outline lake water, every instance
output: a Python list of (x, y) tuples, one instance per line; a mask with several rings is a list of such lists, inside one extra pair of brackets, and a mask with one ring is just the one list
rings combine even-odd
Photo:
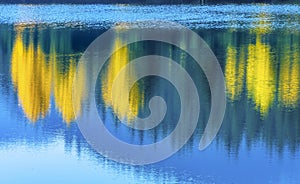
[[(299, 183), (300, 179), (300, 52), (300, 5), (274, 5), (256, 4), (254, 5), (213, 5), (209, 6), (183, 5), (146, 6), (112, 5), (0, 5), (0, 166), (0, 183), (100, 183), (281, 183)], [(97, 153), (85, 140), (76, 124), (72, 98), (73, 79), (75, 75), (80, 57), (91, 42), (114, 24), (126, 24), (137, 20), (166, 20), (181, 23), (196, 32), (205, 40), (217, 57), (225, 76), (226, 86), (227, 108), (221, 129), (213, 143), (203, 151), (199, 151), (198, 144), (208, 119), (210, 107), (210, 90), (203, 71), (188, 54), (173, 46), (152, 41), (134, 43), (122, 48), (112, 55), (99, 76), (95, 90), (98, 113), (105, 120), (105, 124), (112, 134), (126, 142), (139, 145), (152, 143), (162, 139), (173, 130), (179, 117), (180, 105), (178, 108), (179, 97), (174, 87), (167, 81), (158, 77), (147, 77), (140, 80), (131, 90), (129, 105), (133, 113), (128, 114), (124, 106), (125, 100), (121, 99), (112, 105), (108, 95), (111, 91), (110, 85), (117, 72), (131, 60), (145, 55), (154, 54), (170, 57), (187, 70), (194, 80), (201, 98), (201, 111), (197, 129), (192, 137), (182, 149), (171, 157), (158, 163), (142, 166), (125, 165), (110, 160)], [(143, 131), (129, 129), (120, 122), (120, 118), (129, 123), (137, 116), (145, 116), (149, 115), (148, 102), (151, 96), (160, 95), (166, 100), (168, 108), (166, 116), (161, 124), (153, 130)], [(115, 48), (122, 42), (122, 38), (117, 38), (110, 44)], [(119, 90), (123, 91), (128, 83), (125, 78)], [(83, 77), (89, 73), (88, 68), (82, 68)], [(83, 84), (82, 98), (85, 96)]]

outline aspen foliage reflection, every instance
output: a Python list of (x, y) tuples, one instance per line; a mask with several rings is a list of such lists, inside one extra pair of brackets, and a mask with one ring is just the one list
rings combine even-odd
[(32, 40), (33, 38), (33, 32), (29, 33), (29, 40), (28, 46), (26, 46), (22, 37), (23, 29), (22, 27), (16, 27), (16, 36), (12, 52), (11, 65), (11, 74), (13, 83), (18, 96), (20, 106), (21, 106), (26, 116), (33, 122), (37, 121), (39, 118), (43, 118), (48, 112), (50, 105), (51, 86), (52, 76), (52, 65), (46, 62), (45, 63), (46, 57), (39, 44), (35, 46)]
[[(103, 100), (106, 106), (111, 107), (114, 112), (118, 117), (122, 121), (126, 121), (129, 123), (135, 119), (138, 115), (140, 109), (144, 99), (143, 91), (139, 87), (137, 84), (133, 85), (130, 91), (129, 99), (125, 99), (123, 96), (124, 91), (129, 88), (129, 79), (134, 78), (135, 74), (135, 70), (127, 71), (126, 77), (119, 80), (115, 80), (121, 69), (127, 65), (131, 60), (130, 55), (131, 54), (127, 45), (118, 50), (115, 50), (120, 47), (122, 43), (122, 38), (116, 37), (113, 44), (114, 44), (113, 49), (115, 52), (110, 58), (107, 68), (103, 77), (102, 78), (102, 85), (101, 87)], [(113, 84), (116, 81), (115, 87), (116, 85), (118, 89), (114, 91), (116, 92), (114, 98), (111, 97)], [(121, 30), (115, 30), (118, 31), (123, 31)]]
[[(232, 29), (223, 31), (215, 30), (199, 30), (198, 32), (208, 43), (219, 57), (226, 78), (227, 96), (229, 103), (220, 134), (219, 140), (223, 141), (228, 149), (228, 153), (238, 153), (244, 140), (248, 148), (262, 140), (270, 154), (277, 150), (281, 155), (287, 147), (294, 154), (299, 148), (299, 131), (300, 73), (300, 32), (296, 30), (283, 29), (278, 31), (268, 27), (268, 14), (264, 13), (258, 16), (251, 30), (244, 30)], [(59, 116), (67, 123), (73, 122), (75, 118), (74, 111), (80, 114), (83, 105), (92, 100), (85, 90), (93, 87), (90, 81), (86, 81), (94, 66), (83, 64), (75, 69), (81, 55), (93, 39), (103, 32), (96, 30), (79, 31), (74, 28), (52, 29), (35, 26), (8, 26), (2, 25), (0, 44), (1, 51), (0, 72), (0, 92), (2, 96), (2, 103), (7, 100), (9, 110), (18, 117), (23, 115), (33, 123), (46, 117), (45, 122), (56, 121)], [(153, 138), (151, 133), (131, 134), (138, 135), (137, 143), (145, 143), (149, 139), (159, 140), (172, 130), (179, 111), (178, 98), (173, 92), (175, 90), (160, 80), (147, 78), (134, 85), (128, 99), (124, 100), (122, 91), (129, 88), (127, 80), (135, 77), (137, 71), (133, 70), (127, 73), (127, 77), (117, 82), (118, 89), (116, 99), (112, 100), (110, 96), (114, 80), (121, 69), (132, 60), (141, 56), (154, 52), (173, 59), (187, 69), (197, 81), (206, 81), (205, 77), (192, 65), (188, 56), (171, 46), (162, 47), (153, 43), (145, 43), (131, 44), (116, 51), (106, 63), (99, 75), (100, 86), (96, 87), (96, 95), (99, 99), (101, 110), (99, 114), (103, 113), (106, 121), (118, 127), (115, 116), (130, 123), (135, 122), (135, 117), (147, 115), (148, 109), (143, 109), (145, 103), (151, 95), (162, 95), (166, 101), (169, 110), (164, 121), (172, 123), (163, 123), (160, 129), (153, 129)], [(71, 99), (73, 76), (80, 75), (76, 82), (77, 88), (75, 98)], [(116, 37), (111, 44), (112, 49), (119, 47), (126, 38)], [(206, 85), (199, 84), (199, 90), (205, 97), (209, 97), (209, 91)], [(203, 114), (209, 114), (207, 103), (202, 101)], [(200, 131), (204, 130), (206, 121), (201, 120)], [(73, 140), (74, 136), (65, 136), (67, 137)], [(21, 108), (24, 114), (18, 113)], [(131, 112), (127, 112), (129, 105)]]
[[(267, 116), (271, 108), (277, 105), (285, 109), (293, 109), (299, 107), (300, 93), (300, 58), (299, 54), (300, 32), (291, 33), (285, 31), (270, 44), (269, 35), (274, 33), (268, 26), (268, 14), (262, 13), (257, 17), (258, 21), (254, 23), (254, 28), (238, 41), (232, 38), (237, 30), (229, 30), (222, 42), (225, 46), (225, 66), (224, 71), (226, 83), (227, 98), (231, 101), (241, 100), (244, 93), (253, 108), (264, 118)], [(76, 73), (76, 66), (82, 53), (72, 50), (71, 31), (64, 31), (50, 30), (50, 40), (45, 41), (45, 34), (40, 29), (18, 26), (14, 26), (15, 35), (12, 47), (10, 76), (20, 105), (25, 115), (30, 121), (34, 122), (45, 117), (49, 111), (52, 98), (56, 109), (67, 124), (75, 120), (74, 111), (80, 111), (81, 103), (85, 97), (84, 89), (86, 84), (85, 80), (76, 82), (82, 90), (76, 91), (78, 99), (72, 99), (73, 78), (77, 75), (87, 75), (86, 70), (83, 66)], [(136, 84), (131, 88), (129, 99), (124, 99), (122, 92), (129, 87), (129, 79), (134, 78), (136, 71), (129, 71), (126, 78), (119, 80), (116, 85), (118, 88), (116, 98), (112, 99), (110, 95), (112, 91), (112, 85), (120, 70), (139, 54), (135, 50), (142, 52), (142, 48), (131, 48), (135, 45), (130, 45), (117, 50), (110, 58), (101, 77), (101, 94), (105, 106), (111, 108), (115, 114), (122, 120), (130, 122), (134, 120), (143, 109), (145, 91), (142, 85)], [(119, 48), (124, 38), (118, 37), (113, 42), (113, 49)], [(185, 65), (186, 57), (180, 56), (180, 64)], [(166, 53), (172, 53), (170, 47)], [(126, 31), (121, 29), (115, 31)]]
[(279, 83), (278, 92), (278, 96), (281, 107), (282, 106), (286, 108), (296, 108), (298, 105), (300, 98), (299, 100), (300, 86), (300, 62), (299, 51), (300, 53), (299, 44), (299, 38), (293, 38), (292, 36), (292, 38), (285, 40), (286, 44), (283, 44), (282, 52), (289, 53), (287, 54), (282, 54), (280, 60), (282, 61), (280, 65)]
[(231, 101), (239, 100), (244, 88), (247, 97), (254, 105), (255, 109), (259, 112), (263, 118), (267, 116), (269, 111), (273, 105), (277, 102), (281, 107), (291, 109), (296, 108), (299, 104), (300, 78), (299, 37), (299, 33), (287, 34), (283, 34), (282, 38), (277, 38), (278, 45), (276, 49), (277, 57), (268, 42), (267, 36), (271, 31), (267, 13), (262, 13), (257, 17), (258, 21), (254, 23), (254, 28), (250, 30), (250, 38), (254, 38), (252, 42), (238, 46), (234, 45), (237, 43), (228, 43), (226, 50), (226, 63), (224, 72), (226, 81), (227, 98)]
[(250, 44), (248, 47), (247, 71), (246, 78), (246, 84), (248, 95), (247, 93), (248, 98), (254, 102), (256, 110), (257, 110), (264, 116), (266, 116), (275, 99), (276, 85), (276, 79), (275, 70), (274, 66), (272, 62), (274, 61), (271, 54), (270, 46), (262, 43), (260, 35), (257, 35), (256, 42), (255, 44)]
[[(80, 55), (74, 55), (70, 46), (70, 40), (71, 42), (70, 34), (58, 34), (52, 33), (51, 37), (58, 38), (56, 39), (51, 39), (50, 42), (49, 62), (53, 65), (53, 93), (55, 104), (56, 110), (59, 112), (66, 123), (69, 123), (75, 119), (73, 104), (72, 92), (73, 86), (73, 82), (76, 72), (76, 64), (79, 59)], [(77, 85), (82, 85), (82, 83), (78, 83)]]
[(245, 62), (246, 64), (245, 57), (245, 53), (244, 48), (241, 49), (238, 54), (237, 48), (236, 48), (231, 45), (229, 45), (227, 49), (226, 64), (225, 71), (226, 87), (227, 97), (232, 101), (240, 99), (241, 95), (243, 91), (243, 85), (245, 77)]
[[(15, 25), (16, 36), (12, 52), (11, 65), (11, 72), (12, 80), (18, 96), (19, 103), (23, 110), (25, 115), (31, 122), (35, 122), (40, 119), (44, 118), (47, 114), (50, 108), (51, 95), (53, 94), (56, 109), (61, 115), (66, 124), (72, 122), (75, 118), (72, 99), (72, 92), (73, 82), (76, 71), (76, 63), (79, 59), (80, 55), (76, 55), (74, 56), (70, 54), (59, 53), (58, 47), (58, 43), (55, 38), (50, 40), (50, 51), (48, 55), (41, 48), (42, 44), (38, 42), (38, 44), (34, 44), (34, 37), (33, 32), (35, 31), (30, 30), (29, 35), (26, 35), (26, 39), (28, 43), (25, 42), (23, 37), (24, 33), (29, 34), (21, 27)], [(83, 94), (79, 99), (73, 100), (79, 103), (75, 106), (79, 106)], [(81, 85), (83, 90), (83, 82), (77, 85)], [(58, 35), (54, 34), (51, 36), (58, 37)], [(64, 34), (61, 39), (66, 39)], [(60, 44), (65, 41), (66, 40), (62, 40)], [(77, 107), (78, 111), (81, 108)]]
[[(269, 110), (274, 102), (276, 93), (276, 71), (274, 59), (274, 56), (271, 51), (271, 46), (263, 42), (263, 35), (269, 32), (270, 30), (266, 21), (268, 14), (263, 13), (258, 16), (259, 21), (255, 22), (256, 25), (254, 29), (250, 30), (250, 34), (254, 36), (255, 40), (254, 42), (247, 45), (242, 45), (240, 50), (237, 50), (230, 45), (227, 48), (227, 54), (225, 70), (225, 74), (227, 91), (227, 95), (230, 100), (238, 100), (243, 90), (243, 81), (245, 81), (245, 87), (248, 99), (253, 102), (256, 110), (264, 117), (268, 114)], [(243, 51), (245, 47), (248, 51)]]
[(248, 93), (248, 98), (252, 100), (255, 105), (255, 109), (259, 111), (262, 116), (266, 116), (268, 113), (275, 99), (276, 85), (276, 77), (275, 73), (276, 69), (274, 65), (274, 55), (272, 54), (270, 45), (263, 43), (263, 35), (269, 33), (270, 29), (269, 30), (270, 23), (266, 22), (268, 18), (268, 14), (264, 13), (260, 13), (258, 17), (259, 20), (256, 27), (250, 31), (256, 38), (255, 43), (248, 45), (247, 71), (246, 78), (246, 85)]
[(68, 123), (75, 119), (75, 115), (74, 114), (72, 96), (73, 82), (76, 70), (76, 63), (75, 59), (72, 58), (67, 61), (68, 63), (64, 65), (67, 67), (67, 72), (63, 73), (59, 71), (60, 66), (59, 68), (60, 63), (59, 62), (55, 62), (53, 63), (54, 67), (53, 74), (54, 77), (53, 84), (54, 97), (57, 110), (61, 113), (63, 119)]

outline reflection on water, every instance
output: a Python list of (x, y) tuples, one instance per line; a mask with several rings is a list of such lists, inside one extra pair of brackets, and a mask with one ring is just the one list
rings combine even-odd
[[(111, 98), (112, 90), (112, 85), (115, 79), (120, 72), (123, 67), (130, 62), (130, 54), (127, 47), (125, 46), (114, 53), (110, 58), (108, 66), (101, 83), (102, 84), (101, 88), (104, 102), (106, 106), (111, 107), (116, 115), (118, 116), (120, 120), (128, 121), (129, 122), (133, 120), (137, 117), (140, 107), (143, 103), (143, 91), (140, 90), (138, 85), (134, 85), (130, 90), (129, 99), (125, 99), (123, 94), (125, 90), (129, 88), (129, 80), (134, 77), (136, 71), (131, 71), (126, 73), (126, 78), (122, 78), (121, 80), (117, 80), (118, 84), (114, 84), (118, 87), (115, 92), (116, 98)], [(113, 51), (120, 47), (122, 40), (123, 39), (118, 37), (114, 42)]]
[(300, 62), (299, 51), (300, 53), (299, 39), (293, 37), (291, 38), (283, 41), (287, 43), (288, 44), (283, 44), (283, 45), (280, 52), (285, 53), (280, 56), (280, 61), (282, 61), (280, 64), (279, 76), (278, 93), (278, 100), (282, 106), (288, 108), (292, 108), (292, 109), (297, 107), (299, 102), (300, 82)]
[[(20, 26), (15, 26), (16, 36), (12, 50), (11, 65), (11, 73), (12, 81), (18, 95), (19, 102), (26, 116), (30, 121), (35, 122), (39, 119), (45, 117), (49, 111), (51, 94), (52, 92), (53, 94), (57, 111), (60, 112), (65, 122), (69, 123), (74, 120), (74, 112), (72, 104), (72, 89), (74, 76), (76, 69), (76, 62), (79, 60), (80, 54), (72, 54), (68, 44), (70, 44), (70, 40), (66, 37), (71, 35), (64, 35), (61, 37), (54, 33), (51, 34), (52, 38), (56, 36), (56, 39), (51, 39), (49, 44), (50, 50), (48, 54), (44, 52), (40, 38), (35, 45), (34, 30), (24, 31), (24, 28)], [(59, 49), (63, 49), (63, 53), (59, 53)]]
[(275, 77), (274, 73), (275, 69), (272, 63), (273, 60), (271, 55), (270, 46), (263, 44), (259, 35), (258, 34), (256, 39), (255, 44), (250, 44), (248, 48), (247, 73), (246, 82), (248, 94), (248, 98), (252, 99), (254, 101), (256, 109), (260, 111), (262, 115), (266, 115), (274, 100), (275, 94)]
[(35, 122), (38, 118), (43, 117), (47, 114), (50, 104), (51, 82), (52, 78), (51, 73), (51, 66), (45, 62), (45, 55), (42, 50), (41, 45), (34, 46), (33, 41), (33, 33), (29, 33), (28, 37), (29, 41), (26, 46), (22, 38), (22, 28), (16, 27), (16, 36), (15, 41), (12, 52), (11, 67), (11, 72), (12, 80), (19, 97), (19, 102), (23, 109), (25, 114), (31, 121)]
[[(250, 34), (254, 41), (241, 45), (239, 51), (231, 45), (227, 46), (225, 74), (228, 98), (232, 100), (238, 99), (243, 89), (243, 85), (245, 82), (248, 98), (255, 104), (255, 109), (261, 113), (262, 117), (264, 117), (268, 114), (269, 110), (274, 104), (275, 98), (278, 93), (278, 102), (284, 107), (289, 108), (293, 108), (297, 107), (299, 100), (299, 42), (295, 43), (294, 39), (299, 40), (299, 37), (293, 34), (289, 35), (292, 42), (287, 42), (282, 45), (280, 45), (273, 51), (267, 39), (263, 36), (271, 32), (265, 21), (267, 15), (262, 13), (255, 29), (250, 30)], [(279, 53), (277, 59), (275, 56), (275, 51)], [(245, 47), (247, 47), (247, 51), (245, 52)]]
[(247, 73), (246, 81), (248, 94), (248, 98), (252, 99), (254, 101), (256, 109), (260, 111), (263, 116), (266, 115), (274, 100), (275, 94), (275, 77), (274, 73), (275, 69), (273, 64), (274, 60), (272, 55), (270, 46), (262, 42), (262, 35), (268, 33), (269, 27), (265, 24), (266, 14), (261, 14), (259, 20), (263, 21), (258, 21), (258, 25), (263, 25), (265, 26), (260, 26), (250, 31), (255, 34), (256, 39), (254, 44), (249, 44), (248, 48)]
[[(82, 103), (88, 98), (84, 89), (91, 86), (83, 79), (90, 73), (88, 68), (76, 67), (80, 57), (90, 42), (104, 30), (84, 30), (73, 28), (54, 29), (43, 26), (0, 25), (0, 115), (5, 121), (0, 124), (0, 153), (4, 155), (1, 144), (22, 144), (35, 145), (32, 149), (39, 149), (37, 145), (47, 145), (58, 140), (63, 142), (65, 151), (77, 158), (86, 159), (95, 158), (95, 163), (84, 165), (86, 169), (100, 165), (115, 172), (133, 170), (134, 176), (146, 175), (151, 173), (152, 181), (159, 175), (158, 180), (163, 182), (168, 181), (181, 182), (190, 177), (193, 184), (202, 181), (211, 183), (217, 181), (225, 182), (224, 178), (230, 178), (227, 183), (234, 181), (246, 182), (255, 181), (275, 181), (280, 178), (283, 182), (290, 181), (298, 181), (299, 176), (290, 171), (299, 169), (300, 127), (299, 117), (300, 83), (300, 33), (287, 30), (273, 30), (268, 27), (268, 14), (260, 14), (251, 29), (247, 30), (226, 29), (221, 31), (212, 29), (196, 30), (211, 47), (216, 54), (223, 69), (226, 81), (228, 103), (227, 110), (222, 128), (215, 142), (205, 152), (199, 152), (197, 148), (199, 138), (207, 121), (209, 102), (201, 99), (201, 113), (197, 133), (180, 152), (170, 159), (152, 166), (131, 168), (109, 161), (95, 153), (85, 141), (75, 123), (74, 111), (80, 111)], [(167, 45), (162, 46), (152, 42), (148, 44), (142, 43), (132, 44), (117, 51), (112, 55), (99, 77), (101, 85), (96, 91), (100, 106), (99, 114), (106, 114), (105, 123), (113, 133), (118, 132), (121, 138), (139, 139), (133, 143), (139, 144), (156, 141), (173, 130), (180, 109), (178, 96), (173, 86), (161, 79), (154, 78), (144, 78), (132, 87), (129, 98), (130, 113), (126, 112), (128, 99), (121, 98), (123, 90), (128, 88), (128, 80), (119, 80), (117, 98), (113, 101), (110, 96), (113, 82), (120, 70), (131, 60), (147, 54), (157, 54), (170, 57), (183, 66), (192, 76), (203, 99), (209, 95), (209, 91), (202, 71), (196, 67), (191, 57), (173, 46)], [(119, 128), (118, 120), (130, 122), (140, 115), (148, 115), (147, 103), (150, 97), (160, 95), (167, 101), (168, 109), (164, 123), (147, 133)], [(82, 81), (76, 81), (78, 97), (78, 99), (71, 98), (74, 75), (81, 75)], [(112, 49), (120, 47), (123, 38), (118, 37), (111, 44)], [(128, 78), (135, 76), (136, 71), (132, 70), (127, 74)], [(267, 173), (260, 177), (250, 177), (254, 174)], [(187, 169), (190, 173), (186, 175), (178, 174)], [(39, 122), (34, 124), (27, 124), (24, 117), (31, 122)], [(235, 161), (231, 161), (232, 154), (237, 156)], [(198, 175), (212, 175), (213, 179)], [(271, 171), (276, 177), (270, 180)], [(171, 168), (162, 169), (169, 163)], [(275, 158), (271, 155), (278, 155), (282, 159)], [(201, 163), (203, 167), (196, 166), (195, 163)], [(47, 156), (55, 154), (53, 150)], [(64, 158), (62, 162), (69, 159)], [(124, 172), (129, 175), (133, 173)]]
[(238, 53), (237, 49), (235, 48), (231, 45), (229, 45), (226, 52), (226, 65), (224, 75), (225, 75), (226, 83), (226, 90), (228, 98), (232, 101), (237, 100), (239, 100), (241, 95), (243, 91), (243, 86), (245, 78), (245, 62), (246, 64), (245, 55), (245, 48), (241, 48)]
[[(300, 83), (299, 68), (299, 33), (284, 33), (284, 36), (278, 37), (272, 40), (267, 36), (271, 34), (265, 23), (262, 29), (258, 26), (247, 33), (243, 32), (243, 40), (236, 42), (234, 38), (222, 40), (223, 47), (212, 48), (217, 52), (224, 52), (225, 59), (219, 61), (224, 67), (228, 100), (232, 105), (244, 101), (245, 95), (247, 99), (244, 103), (244, 108), (248, 107), (260, 113), (260, 119), (267, 121), (273, 116), (269, 114), (270, 109), (283, 112), (288, 109), (292, 112), (296, 112), (299, 104), (299, 87)], [(67, 124), (75, 120), (72, 100), (74, 100), (75, 110), (80, 111), (81, 102), (87, 97), (84, 91), (87, 81), (76, 81), (82, 90), (77, 91), (79, 99), (72, 99), (72, 88), (74, 75), (88, 75), (85, 68), (81, 68), (76, 72), (76, 67), (83, 50), (73, 51), (72, 39), (72, 30), (47, 30), (37, 27), (25, 28), (21, 26), (14, 26), (14, 37), (12, 41), (10, 70), (11, 80), (24, 114), (32, 123), (49, 115), (51, 107), (51, 99), (53, 99), (55, 109)], [(145, 95), (151, 95), (152, 91), (168, 90), (170, 92), (160, 94), (170, 101), (172, 107), (176, 107), (176, 96), (170, 98), (172, 88), (166, 88), (164, 83), (155, 87), (149, 87), (156, 79), (142, 81), (132, 87), (129, 98), (129, 106), (130, 112), (127, 112), (127, 99), (122, 98), (123, 91), (128, 88), (129, 78), (133, 78), (135, 74), (134, 70), (127, 73), (127, 78), (120, 80), (116, 92), (118, 97), (113, 100), (109, 95), (112, 91), (112, 84), (120, 71), (128, 62), (137, 57), (148, 54), (147, 48), (143, 49), (144, 44), (136, 44), (121, 48), (112, 55), (107, 63), (105, 70), (100, 74), (101, 84), (100, 94), (105, 111), (112, 109), (112, 113), (117, 116), (120, 120), (129, 122), (139, 115), (141, 111), (145, 111)], [(192, 59), (170, 45), (164, 48), (149, 44), (152, 51), (171, 57), (192, 73), (197, 79), (197, 71), (186, 66), (186, 60)], [(112, 49), (118, 48), (122, 42), (122, 38), (116, 38), (112, 44)], [(234, 30), (229, 30), (226, 34), (234, 35), (238, 33)], [(171, 108), (170, 114), (177, 113), (178, 108)], [(253, 127), (257, 120), (251, 119)], [(51, 39), (46, 39), (47, 35)]]

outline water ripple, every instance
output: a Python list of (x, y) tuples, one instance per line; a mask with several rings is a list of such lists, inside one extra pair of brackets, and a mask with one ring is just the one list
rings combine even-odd
[(161, 5), (151, 6), (129, 5), (0, 5), (0, 23), (5, 24), (41, 24), (50, 25), (56, 27), (97, 27), (106, 28), (117, 22), (130, 22), (140, 20), (162, 20), (175, 21), (183, 24), (191, 28), (226, 28), (247, 29), (252, 28), (257, 26), (257, 21), (260, 21), (260, 26), (265, 26), (262, 24), (267, 24), (272, 29), (276, 29), (280, 28), (300, 30), (300, 6), (296, 5), (279, 5), (249, 4), (247, 5), (212, 5), (208, 6), (192, 5)]

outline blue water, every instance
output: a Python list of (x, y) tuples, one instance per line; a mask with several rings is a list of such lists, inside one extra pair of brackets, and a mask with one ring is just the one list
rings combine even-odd
[[(256, 26), (250, 23), (260, 20), (266, 24), (271, 24), (271, 28), (283, 28), (300, 29), (299, 20), (300, 5), (269, 5), (265, 4), (233, 5), (215, 5), (211, 6), (181, 5), (140, 6), (121, 4), (119, 5), (32, 5), (0, 5), (0, 23), (7, 24), (51, 24), (60, 27), (72, 26), (77, 27), (108, 27), (117, 22), (126, 22), (146, 20), (158, 20), (175, 21), (191, 28), (243, 28), (248, 29)], [(269, 16), (261, 19), (260, 14), (265, 14)]]
[[(94, 5), (0, 5), (0, 183), (145, 183), (300, 183), (300, 119), (299, 114), (300, 56), (296, 54), (300, 52), (300, 5), (271, 5), (255, 4), (253, 5), (220, 5), (206, 6), (184, 5), (168, 6)], [(259, 79), (274, 82), (275, 87), (271, 94), (266, 93), (263, 99), (257, 100), (261, 90), (268, 90), (263, 87), (252, 91), (247, 86), (252, 81), (251, 77), (242, 77), (242, 84), (228, 85), (228, 94), (242, 86), (241, 93), (228, 95), (227, 109), (222, 127), (217, 137), (205, 151), (198, 151), (198, 145), (209, 114), (209, 90), (202, 72), (189, 61), (188, 56), (172, 47), (160, 48), (154, 51), (168, 54), (172, 53), (175, 61), (185, 64), (187, 70), (198, 80), (197, 86), (205, 98), (201, 102), (201, 115), (196, 132), (185, 146), (177, 153), (171, 157), (158, 163), (142, 166), (134, 166), (122, 164), (109, 160), (98, 153), (86, 142), (78, 128), (73, 117), (69, 123), (68, 116), (72, 116), (64, 107), (71, 107), (67, 102), (56, 97), (60, 95), (67, 100), (70, 93), (64, 91), (68, 81), (65, 77), (73, 69), (71, 61), (77, 61), (90, 42), (114, 24), (122, 22), (131, 22), (138, 20), (164, 20), (175, 21), (191, 28), (201, 35), (217, 56), (227, 81), (233, 80), (228, 72), (233, 68), (237, 71), (239, 65), (251, 70), (251, 58), (256, 57), (257, 61), (254, 65), (260, 66), (260, 61), (270, 68), (271, 74)], [(99, 113), (106, 116), (106, 126), (120, 138), (136, 144), (145, 144), (165, 136), (174, 125), (173, 119), (178, 117), (177, 107), (170, 100), (170, 112), (165, 121), (166, 125), (155, 132), (145, 133), (124, 129), (116, 119), (111, 107), (107, 107), (103, 99), (104, 90), (97, 93), (100, 106)], [(172, 87), (154, 77), (143, 81), (138, 87), (148, 95), (159, 94), (165, 98), (178, 98)], [(31, 93), (25, 90), (46, 89), (48, 83), (42, 83), (38, 79), (49, 80), (39, 71), (48, 72), (52, 72), (49, 100), (47, 95)], [(140, 44), (127, 48), (133, 58), (147, 53)], [(31, 47), (37, 55), (31, 58), (16, 52), (19, 49), (29, 53)], [(265, 105), (264, 100), (271, 98), (272, 102), (266, 102), (267, 112), (256, 107)], [(34, 111), (43, 112), (43, 105), (48, 103), (44, 117)], [(287, 93), (282, 92), (281, 87), (288, 83)], [(231, 49), (239, 53), (231, 58)], [(104, 72), (110, 73), (112, 69), (108, 65)], [(251, 53), (252, 47), (262, 52)], [(54, 61), (49, 60), (54, 54), (58, 58)], [(26, 68), (25, 64), (36, 68), (32, 70)], [(15, 79), (15, 71), (22, 75)], [(240, 72), (232, 77), (238, 80)], [(30, 103), (23, 102), (30, 97)], [(139, 51), (130, 50), (139, 47)], [(47, 66), (58, 66), (53, 69)]]

